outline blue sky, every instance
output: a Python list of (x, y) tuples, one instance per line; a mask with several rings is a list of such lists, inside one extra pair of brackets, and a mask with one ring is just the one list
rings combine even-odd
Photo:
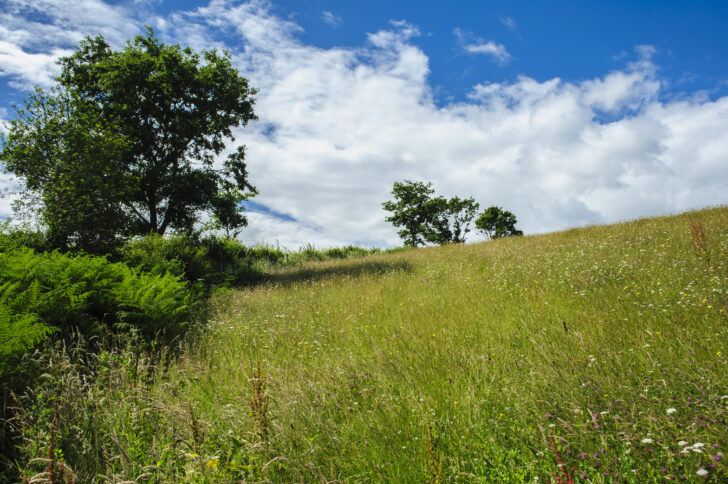
[[(6, 7), (0, 10), (0, 119), (12, 119), (13, 107), (33, 85), (50, 86), (56, 71), (53, 59), (69, 53), (82, 36), (102, 34), (117, 48), (149, 23), (164, 41), (189, 45), (196, 49), (228, 48), (238, 69), (260, 90), (256, 110), (261, 120), (236, 133), (238, 142), (248, 145), (249, 171), (261, 194), (250, 205), (250, 225), (240, 237), (251, 242), (276, 242), (292, 248), (309, 242), (322, 246), (352, 243), (383, 246), (399, 244), (395, 229), (385, 223), (381, 202), (387, 199), (393, 182), (407, 178), (430, 181), (442, 195), (474, 196), (484, 207), (496, 203), (515, 212), (526, 234), (728, 203), (728, 146), (723, 138), (728, 124), (728, 2), (525, 2), (503, 1), (418, 2), (410, 1), (203, 1), (1, 0)], [(0, 202), (0, 218), (10, 214), (7, 200)], [(0, 185), (12, 186), (6, 175)]]
[[(542, 82), (557, 77), (567, 80), (588, 79), (622, 67), (625, 58), (633, 56), (635, 46), (650, 45), (656, 49), (655, 60), (660, 65), (660, 75), (671, 84), (665, 94), (704, 91), (713, 98), (728, 94), (728, 36), (725, 31), (728, 20), (728, 2), (653, 1), (567, 2), (479, 1), (475, 0), (451, 2), (395, 1), (347, 1), (301, 0), (272, 2), (270, 10), (280, 17), (296, 22), (302, 29), (296, 35), (305, 43), (323, 48), (340, 47), (356, 47), (365, 41), (367, 34), (385, 28), (390, 20), (404, 20), (418, 27), (422, 35), (412, 41), (428, 55), (431, 69), (430, 78), (438, 103), (462, 101), (473, 84), (487, 80), (498, 82), (516, 79), (522, 73)], [(478, 59), (464, 52), (455, 30), (462, 31), (468, 42), (491, 41), (504, 46), (511, 57), (507, 62), (495, 62), (486, 56)], [(200, 1), (160, 2), (155, 11), (168, 13), (177, 10), (194, 9)]]

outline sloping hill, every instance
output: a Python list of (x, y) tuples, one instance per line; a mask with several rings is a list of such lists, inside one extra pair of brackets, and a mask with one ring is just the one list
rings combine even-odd
[(640, 482), (678, 480), (724, 482), (728, 477), (724, 455), (728, 450), (728, 207), (679, 215), (470, 245), (421, 249), (351, 260), (315, 264), (276, 272), (268, 284), (219, 296), (209, 329), (186, 347), (182, 358), (170, 367), (151, 393), (134, 400), (127, 392), (116, 410), (119, 445), (139, 469), (151, 463), (170, 475), (207, 481), (337, 482), (532, 482), (537, 479), (555, 482)]
[(433, 475), (444, 480), (530, 480), (551, 475), (642, 481), (672, 476), (696, 479), (701, 468), (709, 478), (726, 479), (726, 468), (719, 452), (727, 450), (728, 344), (728, 209), (722, 208), (673, 216), (472, 245), (422, 249), (386, 256), (317, 265), (277, 273), (272, 284), (220, 298), (211, 339), (180, 368), (180, 377), (197, 379), (185, 389), (186, 399), (197, 402), (206, 420), (223, 422), (241, 440), (252, 440), (249, 370), (259, 363), (267, 384), (267, 459), (282, 456), (281, 476), (365, 481), (386, 478), (399, 482), (420, 482)]

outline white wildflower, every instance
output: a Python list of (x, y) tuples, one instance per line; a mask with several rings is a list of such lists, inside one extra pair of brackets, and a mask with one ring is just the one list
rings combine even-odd
[(701, 443), (700, 442), (693, 444), (693, 447), (698, 448), (700, 448), (704, 446), (704, 443)]
[(702, 468), (701, 468), (695, 473), (700, 476), (704, 476), (708, 474), (708, 471)]
[(653, 440), (650, 438), (646, 438), (642, 439), (641, 443), (645, 444), (649, 444), (653, 443)]
[(677, 409), (675, 408), (668, 408), (666, 411), (666, 412), (668, 415), (673, 413), (677, 411)]
[(683, 446), (687, 445), (687, 442), (683, 440), (679, 441), (678, 444), (679, 446)]

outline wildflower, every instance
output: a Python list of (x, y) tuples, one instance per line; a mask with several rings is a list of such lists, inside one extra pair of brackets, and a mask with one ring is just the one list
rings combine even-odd
[(704, 446), (704, 444), (699, 442), (694, 444), (693, 443), (693, 447), (698, 448), (700, 448)]
[(695, 473), (700, 476), (704, 476), (708, 474), (708, 471), (702, 468), (701, 468)]
[(677, 409), (675, 408), (668, 408), (666, 412), (668, 415), (673, 413), (677, 411)]
[(687, 445), (687, 442), (683, 440), (679, 441), (678, 444), (679, 446), (683, 446)]
[(206, 466), (209, 468), (217, 468), (217, 467), (219, 463), (219, 457), (215, 457), (206, 462)]
[(650, 438), (645, 438), (643, 439), (642, 439), (641, 443), (646, 444), (650, 444), (654, 441)]

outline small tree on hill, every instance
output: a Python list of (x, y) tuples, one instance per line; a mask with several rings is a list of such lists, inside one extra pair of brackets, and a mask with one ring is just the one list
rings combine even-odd
[(440, 208), (441, 201), (432, 201), (431, 196), (434, 192), (431, 183), (417, 182), (406, 180), (402, 182), (395, 182), (392, 191), (395, 201), (387, 201), (382, 204), (383, 208), (393, 214), (385, 219), (396, 227), (403, 227), (397, 233), (404, 241), (405, 246), (416, 247), (425, 243), (428, 239), (431, 224)]
[(429, 242), (438, 244), (455, 243), (463, 243), (466, 235), (470, 229), (470, 225), (479, 207), (473, 198), (463, 199), (456, 197), (449, 199), (440, 196), (432, 197), (434, 193), (431, 183), (415, 182), (407, 180), (403, 182), (395, 182), (392, 192), (396, 201), (383, 202), (383, 208), (393, 214), (385, 220), (391, 222), (397, 227), (404, 227), (397, 233), (404, 241), (405, 245), (415, 247)]
[(522, 231), (516, 229), (515, 225), (517, 222), (515, 215), (496, 206), (491, 206), (486, 209), (475, 222), (476, 228), (480, 230), (484, 235), (490, 239), (494, 239), (509, 236), (518, 236), (523, 235)]
[(446, 200), (441, 196), (433, 200), (437, 208), (436, 212), (437, 214), (431, 225), (431, 229), (428, 234), (428, 241), (439, 244), (452, 243), (464, 243), (466, 234), (470, 231), (470, 225), (475, 217), (480, 205), (473, 198), (463, 199), (456, 197)]

